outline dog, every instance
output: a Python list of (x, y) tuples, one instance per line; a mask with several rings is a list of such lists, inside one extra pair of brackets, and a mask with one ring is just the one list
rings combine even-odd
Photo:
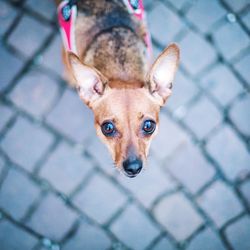
[(147, 33), (145, 22), (129, 11), (128, 6), (121, 0), (80, 0), (75, 2), (78, 12), (75, 22), (75, 53), (63, 49), (63, 60), (65, 65), (67, 81), (76, 88), (81, 99), (94, 113), (96, 133), (108, 148), (116, 166), (129, 177), (135, 177), (141, 170), (146, 161), (150, 145), (158, 130), (160, 109), (166, 102), (172, 92), (172, 85), (179, 62), (179, 47), (175, 44), (170, 44), (151, 65), (147, 53), (147, 43), (146, 39)]

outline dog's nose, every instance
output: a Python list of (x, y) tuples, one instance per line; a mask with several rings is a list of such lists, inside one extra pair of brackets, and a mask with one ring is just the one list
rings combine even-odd
[(128, 159), (123, 162), (123, 167), (127, 175), (127, 176), (132, 178), (134, 177), (141, 171), (142, 167), (142, 161), (140, 159), (136, 158), (137, 159)]

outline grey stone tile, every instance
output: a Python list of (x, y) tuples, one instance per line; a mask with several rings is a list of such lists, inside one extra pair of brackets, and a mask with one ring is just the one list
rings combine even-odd
[(236, 70), (238, 71), (241, 76), (242, 76), (249, 86), (250, 86), (249, 70), (250, 58), (250, 53), (245, 53), (247, 54), (243, 56), (235, 65)]
[(157, 159), (162, 160), (169, 156), (173, 154), (176, 149), (181, 145), (189, 140), (187, 136), (181, 128), (175, 123), (168, 118), (163, 114), (161, 112), (160, 119), (160, 123), (158, 135), (156, 137), (152, 142), (151, 150), (153, 152)]
[(118, 173), (118, 171), (115, 167), (112, 159), (111, 156), (106, 147), (100, 140), (97, 136), (94, 136), (88, 146), (87, 150), (90, 154), (96, 161), (99, 167), (101, 167), (106, 173), (110, 175), (114, 175)]
[(8, 173), (8, 174), (4, 181), (0, 191), (0, 206), (12, 216), (18, 220), (22, 218), (28, 210), (31, 205), (38, 197), (40, 193), (38, 186), (34, 184), (31, 180), (19, 172), (11, 168)]
[(213, 37), (219, 49), (223, 55), (225, 59), (230, 60), (234, 57), (242, 50), (249, 46), (249, 39), (247, 35), (243, 29), (242, 29), (238, 23), (226, 23), (226, 24), (218, 29), (213, 33)]
[(229, 68), (223, 64), (218, 64), (202, 78), (202, 86), (214, 96), (221, 105), (225, 106), (231, 103), (232, 100), (238, 95), (243, 92), (243, 88), (242, 88), (241, 84)]
[(242, 20), (245, 25), (246, 25), (249, 30), (250, 30), (250, 12), (248, 11), (247, 13), (242, 16)]
[(250, 230), (250, 220), (249, 216), (245, 216), (243, 217), (232, 224), (228, 227), (227, 228), (225, 233), (227, 238), (234, 249), (241, 250), (246, 250), (250, 248), (250, 236), (249, 238)]
[(250, 109), (249, 111), (250, 103), (250, 95), (246, 95), (246, 96), (242, 98), (237, 102), (234, 104), (230, 111), (230, 116), (232, 120), (237, 127), (241, 132), (247, 136), (250, 136)]
[(207, 229), (198, 234), (191, 242), (189, 246), (185, 249), (190, 250), (213, 250), (211, 249), (218, 250), (226, 250), (226, 249), (223, 245), (222, 241), (221, 240), (211, 229), (207, 228)]
[(63, 201), (54, 195), (48, 194), (42, 201), (40, 205), (32, 216), (27, 223), (29, 227), (46, 237), (57, 241), (61, 239), (68, 231), (71, 228), (77, 217), (77, 215), (71, 210), (70, 210)]
[(225, 174), (227, 178), (231, 180), (235, 180), (241, 173), (247, 171), (249, 172), (250, 168), (249, 164), (250, 160), (250, 155), (247, 151), (245, 146), (230, 127), (225, 126), (218, 131), (211, 137), (206, 146), (208, 152), (219, 164), (222, 170)]
[[(202, 38), (197, 34), (191, 31), (181, 40), (179, 44), (181, 48), (181, 61), (183, 65), (187, 70), (187, 71), (193, 75), (197, 74), (203, 70), (208, 66), (215, 62), (217, 56), (215, 51), (213, 47), (205, 40)], [(194, 43), (195, 45), (195, 49), (193, 49), (194, 47)]]
[(185, 77), (181, 71), (178, 71), (177, 74), (175, 81), (174, 79), (173, 91), (172, 95), (167, 102), (166, 107), (173, 111), (173, 112), (184, 106), (195, 97), (198, 93), (198, 89), (194, 83), (186, 76)]
[(178, 1), (174, 0), (165, 0), (168, 2), (172, 4), (175, 8), (179, 10), (183, 9), (184, 6), (188, 4), (186, 3), (189, 3), (189, 1), (183, 0), (176, 0)]
[(94, 120), (92, 112), (83, 104), (77, 94), (71, 90), (67, 89), (60, 100), (55, 107), (49, 114), (47, 117), (47, 122), (56, 129), (63, 134), (69, 137), (73, 140), (79, 143), (83, 142), (86, 138), (94, 134), (94, 126), (93, 122)]
[(38, 71), (33, 70), (27, 74), (18, 82), (16, 86), (12, 91), (9, 96), (13, 103), (14, 103), (22, 109), (35, 116), (39, 117), (44, 115), (50, 108), (55, 100), (55, 99), (58, 94), (59, 89), (57, 83), (45, 74)]
[(139, 249), (137, 250), (143, 249), (151, 243), (153, 239), (159, 235), (159, 231), (156, 226), (152, 223), (148, 217), (134, 205), (129, 205), (126, 209), (111, 226), (111, 231), (122, 241), (128, 246), (133, 249)]
[(62, 52), (62, 39), (59, 33), (54, 38), (50, 44), (43, 53), (39, 57), (41, 65), (52, 70), (56, 72), (57, 74), (62, 76), (63, 72)]
[(18, 249), (19, 250), (23, 250), (32, 249), (35, 245), (37, 243), (37, 239), (33, 236), (22, 229), (15, 226), (9, 222), (7, 221), (3, 221), (1, 222), (0, 223), (0, 234), (1, 250), (14, 250)]
[[(107, 179), (99, 174), (96, 174), (90, 181), (85, 188), (78, 193), (74, 198), (73, 202), (84, 212), (89, 216), (99, 223), (106, 223), (114, 214), (120, 208), (125, 204), (127, 198), (123, 194), (116, 186)], [(112, 202), (109, 201), (110, 197), (112, 197)]]
[(185, 28), (184, 24), (176, 14), (168, 9), (165, 5), (159, 2), (149, 11), (149, 12), (147, 16), (148, 23), (149, 25), (149, 29), (153, 38), (157, 40), (162, 46), (166, 46), (169, 42), (173, 42), (174, 37), (184, 28)]
[(239, 214), (243, 211), (243, 208), (238, 198), (237, 197), (230, 188), (230, 187), (220, 181), (217, 181), (211, 186), (200, 196), (197, 199), (198, 204), (199, 204), (209, 217), (213, 220), (217, 227), (221, 227), (229, 220), (233, 218)]
[(207, 161), (203, 156), (201, 152), (198, 147), (190, 143), (186, 144), (188, 145), (183, 145), (176, 153), (173, 157), (168, 164), (168, 168), (175, 177), (183, 184), (193, 193), (195, 193), (198, 191), (214, 176), (215, 172), (212, 166)]
[(42, 24), (34, 19), (28, 16), (24, 16), (20, 21), (10, 36), (8, 40), (8, 43), (14, 47), (16, 49), (23, 55), (26, 57), (30, 57), (40, 48), (47, 38), (51, 32), (51, 28)]
[(240, 190), (247, 203), (250, 209), (250, 180), (245, 181), (240, 187)]
[(7, 106), (1, 103), (0, 104), (0, 112), (1, 116), (0, 123), (0, 132), (3, 129), (13, 116), (14, 114), (13, 110), (11, 109)]
[(165, 237), (163, 238), (154, 246), (152, 250), (174, 250), (176, 249), (170, 241)]
[(63, 250), (70, 250), (75, 249), (73, 250), (87, 249), (96, 250), (103, 249), (107, 249), (111, 246), (111, 242), (109, 238), (105, 232), (99, 228), (95, 226), (93, 226), (85, 222), (82, 222), (75, 235), (70, 239), (67, 242), (63, 248)]
[(203, 223), (203, 221), (199, 214), (195, 211), (190, 202), (185, 197), (182, 193), (177, 193), (164, 198), (156, 205), (153, 212), (158, 222), (162, 224), (171, 235), (173, 235), (176, 240), (181, 241), (185, 240), (195, 232)]
[(55, 20), (56, 14), (56, 6), (54, 2), (50, 0), (37, 1), (35, 0), (29, 0), (25, 2), (25, 6), (32, 10), (33, 11), (50, 20), (54, 18)]
[(18, 58), (4, 48), (1, 42), (0, 44), (0, 59), (1, 57), (0, 64), (0, 73), (1, 77), (0, 82), (0, 91), (3, 91), (10, 83), (21, 69), (23, 65), (23, 62)]
[[(187, 18), (200, 30), (203, 32), (207, 32), (211, 27), (214, 24), (219, 20), (225, 16), (226, 12), (226, 10), (220, 5), (219, 1), (210, 1), (198, 0), (192, 6), (189, 10), (187, 14)], [(211, 10), (209, 14), (206, 11)]]
[(0, 29), (0, 37), (6, 32), (16, 17), (17, 15), (17, 11), (14, 9), (8, 4), (2, 1), (0, 1), (0, 20), (1, 24)]
[(31, 172), (34, 166), (34, 165), (40, 158), (45, 152), (52, 143), (53, 139), (51, 135), (41, 127), (36, 126), (29, 121), (23, 118), (19, 117), (16, 122), (13, 126), (7, 133), (4, 137), (0, 144), (0, 146), (11, 159), (15, 163), (19, 164)]
[(81, 182), (86, 176), (92, 168), (92, 164), (85, 158), (84, 158), (71, 147), (65, 143), (61, 143), (56, 149), (50, 156), (48, 160), (42, 168), (40, 174), (40, 176), (48, 180), (55, 188), (64, 193), (68, 194), (74, 190)]
[(246, 6), (247, 6), (247, 3), (249, 6), (249, 1), (247, 0), (236, 0), (238, 1), (225, 0), (225, 1), (234, 12), (237, 12), (241, 10)]
[(184, 121), (186, 124), (194, 133), (198, 138), (198, 139), (202, 139), (207, 136), (210, 132), (222, 122), (222, 117), (220, 112), (217, 108), (207, 97), (203, 96), (201, 96), (197, 102), (190, 108), (187, 114), (184, 119)]
[(123, 175), (119, 175), (118, 181), (126, 188), (131, 191), (136, 198), (146, 207), (149, 208), (157, 197), (164, 192), (170, 191), (176, 188), (176, 184), (170, 176), (163, 172), (160, 168), (159, 164), (152, 158), (144, 168), (146, 170), (141, 172), (136, 178), (129, 178)]

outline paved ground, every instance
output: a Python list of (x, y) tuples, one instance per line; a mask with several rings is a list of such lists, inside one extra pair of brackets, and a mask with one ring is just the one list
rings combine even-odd
[(135, 179), (131, 180), (119, 175), (114, 169), (106, 149), (95, 136), (91, 112), (82, 104), (74, 92), (68, 88), (62, 78), (62, 67), (60, 57), (61, 42), (55, 23), (55, 9), (51, 0), (0, 1), (0, 98), (0, 250), (29, 250), (136, 249), (170, 250), (177, 249), (200, 250), (221, 250), (225, 249), (250, 250), (250, 94), (250, 51), (249, 46), (250, 24), (250, 0), (193, 1), (177, 0), (145, 1), (156, 54), (170, 41), (179, 42), (182, 51), (181, 65), (174, 88), (174, 95), (162, 112), (160, 134), (153, 145), (148, 169)]

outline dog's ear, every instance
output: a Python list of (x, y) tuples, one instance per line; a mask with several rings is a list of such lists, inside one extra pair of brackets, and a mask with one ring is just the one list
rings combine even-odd
[(179, 47), (175, 44), (171, 44), (161, 53), (154, 63), (148, 75), (147, 81), (149, 82), (149, 88), (152, 95), (156, 98), (158, 102), (162, 105), (166, 102), (167, 98), (171, 95), (172, 91), (172, 85), (174, 78), (179, 62)]
[(78, 93), (80, 97), (87, 105), (91, 107), (91, 103), (99, 98), (104, 92), (105, 87), (107, 82), (107, 79), (96, 69), (94, 67), (88, 66), (82, 63), (78, 57), (74, 54), (70, 52), (69, 51), (68, 56), (69, 61), (72, 71), (72, 72), (76, 82), (76, 86)]

